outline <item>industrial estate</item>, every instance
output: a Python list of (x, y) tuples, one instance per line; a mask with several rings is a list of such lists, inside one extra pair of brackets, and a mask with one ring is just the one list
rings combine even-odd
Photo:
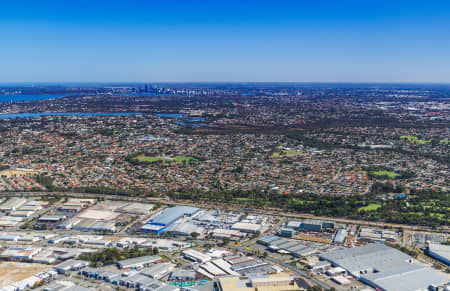
[[(290, 84), (91, 84), (51, 86), (6, 86), (0, 88), (0, 137), (0, 290), (11, 291), (25, 290), (72, 291), (97, 290), (196, 291), (381, 290), (385, 291), (450, 290), (450, 197), (449, 187), (450, 87), (337, 86)], [(25, 97), (23, 101), (14, 101), (17, 96)]]

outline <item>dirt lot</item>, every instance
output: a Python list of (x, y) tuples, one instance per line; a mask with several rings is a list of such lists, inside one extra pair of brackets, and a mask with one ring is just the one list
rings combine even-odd
[(116, 236), (107, 236), (103, 237), (103, 239), (108, 241), (113, 242), (121, 240), (124, 237)]
[(42, 264), (29, 263), (11, 262), (0, 262), (0, 287), (3, 287), (15, 282), (20, 281), (33, 275), (48, 269), (50, 268), (50, 266)]

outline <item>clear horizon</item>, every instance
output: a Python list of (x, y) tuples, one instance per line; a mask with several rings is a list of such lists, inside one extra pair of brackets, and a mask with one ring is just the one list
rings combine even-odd
[(0, 32), (2, 39), (0, 50), (0, 84), (11, 83), (248, 83), (258, 82), (321, 83), (428, 84), (450, 84), (450, 40), (447, 36), (450, 29), (450, 1), (377, 1), (363, 4), (359, 1), (228, 1), (224, 2), (200, 1), (98, 1), (24, 1), (3, 1), (0, 13)]

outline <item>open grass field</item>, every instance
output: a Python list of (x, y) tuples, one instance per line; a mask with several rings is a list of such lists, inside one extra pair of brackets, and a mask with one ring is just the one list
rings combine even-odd
[(281, 156), (288, 157), (297, 156), (302, 154), (302, 152), (291, 150), (284, 150), (280, 152), (274, 152), (272, 155), (272, 157), (283, 157)]
[(178, 163), (181, 163), (185, 161), (186, 162), (196, 162), (199, 160), (193, 157), (185, 156), (176, 156), (172, 158), (172, 160)]
[(161, 161), (171, 160), (170, 158), (162, 157), (152, 157), (150, 156), (140, 155), (136, 157), (136, 160), (140, 162), (148, 162), (150, 163), (154, 162)]
[(10, 262), (0, 262), (0, 288), (8, 285), (12, 283), (20, 281), (38, 273), (50, 268), (48, 265), (32, 263)]
[(401, 136), (401, 139), (403, 139), (413, 143), (424, 144), (429, 143), (432, 141), (430, 140), (422, 140), (414, 136)]
[(245, 202), (250, 200), (250, 198), (242, 197), (237, 197), (239, 198), (235, 198), (234, 200), (239, 201), (244, 201)]
[(160, 161), (163, 162), (175, 162), (179, 163), (188, 162), (195, 162), (199, 160), (193, 157), (184, 156), (166, 157), (154, 157), (142, 155), (140, 155), (136, 157), (136, 161), (143, 162), (152, 163)]
[(397, 177), (401, 175), (397, 173), (392, 171), (381, 170), (379, 171), (371, 171), (371, 174), (377, 177), (387, 176), (392, 179)]
[(382, 205), (378, 203), (370, 203), (369, 205), (362, 207), (359, 208), (358, 211), (359, 212), (363, 210), (366, 211), (371, 211), (376, 210), (381, 207), (382, 207)]
[[(428, 214), (430, 215), (428, 216), (439, 219), (448, 223), (450, 220), (446, 219), (448, 220), (445, 219), (445, 214), (441, 213), (432, 213), (434, 212)], [(408, 214), (412, 215), (423, 216), (426, 214), (423, 212), (408, 212)]]
[(441, 145), (442, 144), (446, 144), (450, 143), (450, 140), (448, 139), (444, 139), (440, 140)]
[(430, 213), (431, 218), (432, 217), (436, 217), (440, 219), (444, 219), (445, 218), (445, 214), (441, 213)]

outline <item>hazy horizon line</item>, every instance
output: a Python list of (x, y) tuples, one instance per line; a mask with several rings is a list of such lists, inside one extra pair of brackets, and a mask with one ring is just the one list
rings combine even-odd
[(395, 84), (404, 85), (450, 85), (450, 82), (438, 82), (422, 81), (418, 82), (400, 81), (28, 81), (6, 82), (0, 81), (0, 85), (72, 85), (92, 85), (96, 84), (101, 85), (135, 84), (376, 84), (397, 85)]

